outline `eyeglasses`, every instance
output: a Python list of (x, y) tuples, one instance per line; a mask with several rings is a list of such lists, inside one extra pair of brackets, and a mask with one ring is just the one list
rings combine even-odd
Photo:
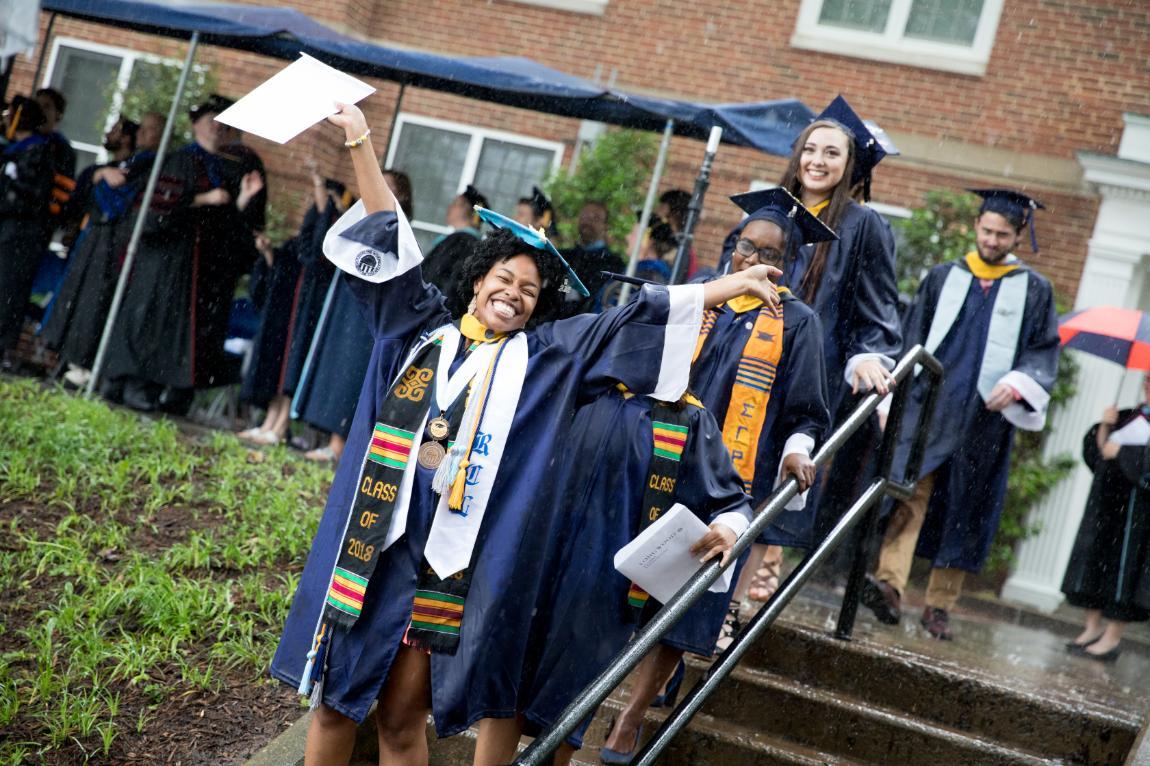
[(782, 260), (783, 256), (781, 251), (773, 247), (759, 248), (750, 239), (744, 238), (739, 238), (735, 245), (735, 251), (746, 259), (756, 255), (758, 262), (763, 263)]

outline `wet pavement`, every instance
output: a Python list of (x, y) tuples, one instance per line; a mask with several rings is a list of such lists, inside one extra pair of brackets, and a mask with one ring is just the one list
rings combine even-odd
[[(900, 626), (887, 626), (878, 622), (866, 608), (860, 607), (853, 640), (900, 658), (928, 663), (939, 669), (961, 673), (1013, 692), (1068, 704), (1083, 712), (1103, 712), (1140, 721), (1150, 709), (1150, 650), (1139, 640), (1124, 640), (1122, 653), (1116, 662), (1108, 664), (1067, 654), (1064, 645), (1068, 638), (1052, 631), (1006, 623), (999, 619), (958, 609), (951, 618), (955, 641), (935, 641), (918, 625), (923, 603), (911, 592), (904, 607)], [(784, 613), (784, 621), (827, 632), (834, 630), (840, 597), (824, 588), (809, 585)]]

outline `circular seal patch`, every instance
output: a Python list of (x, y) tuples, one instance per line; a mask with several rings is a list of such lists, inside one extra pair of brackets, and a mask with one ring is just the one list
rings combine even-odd
[(376, 275), (380, 270), (382, 265), (382, 261), (379, 253), (371, 249), (366, 249), (361, 251), (356, 255), (355, 262), (356, 269), (362, 276), (369, 277)]

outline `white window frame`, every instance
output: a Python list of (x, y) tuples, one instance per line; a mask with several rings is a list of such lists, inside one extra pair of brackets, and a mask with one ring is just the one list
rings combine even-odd
[(866, 203), (866, 206), (888, 219), (911, 219), (913, 212), (910, 208), (902, 206), (879, 202), (871, 201)]
[[(49, 58), (40, 87), (45, 88), (50, 86), (54, 73), (59, 61), (59, 50), (62, 46), (121, 58), (120, 67), (117, 77), (117, 86), (103, 131), (108, 131), (115, 123), (122, 107), (123, 100), (122, 96), (129, 84), (132, 72), (137, 61), (143, 61), (147, 63), (180, 66), (178, 61), (131, 49), (98, 43), (83, 39), (67, 36), (54, 38)], [(102, 144), (97, 145), (69, 139), (73, 149), (96, 154), (96, 162), (102, 163), (107, 161), (109, 154)]]
[(608, 4), (609, 0), (511, 0), (522, 4), (539, 6), (568, 12), (595, 15), (603, 15)]
[(791, 39), (791, 47), (924, 68), (974, 75), (984, 75), (992, 50), (1004, 0), (985, 0), (973, 42), (970, 46), (903, 37), (913, 0), (892, 0), (885, 30), (881, 33), (849, 29), (818, 23), (824, 0), (802, 0), (795, 31)]
[[(487, 139), (517, 144), (530, 148), (550, 150), (553, 155), (551, 166), (552, 173), (560, 168), (564, 150), (564, 143), (541, 139), (520, 134), (441, 119), (401, 112), (396, 119), (388, 149), (385, 167), (391, 167), (404, 126), (411, 125), (468, 134), (471, 138), (456, 191), (460, 195), (474, 180), (483, 143)], [(449, 234), (453, 229), (443, 224), (417, 218), (411, 222), (413, 228), (440, 234)], [(438, 211), (440, 217), (444, 211)]]

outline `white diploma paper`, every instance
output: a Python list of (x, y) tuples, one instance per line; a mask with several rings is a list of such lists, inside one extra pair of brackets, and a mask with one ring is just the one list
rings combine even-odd
[(375, 91), (374, 87), (335, 69), (305, 54), (301, 54), (301, 58), (274, 75), (215, 118), (219, 121), (249, 133), (283, 144), (326, 117), (336, 113), (335, 102), (350, 104), (358, 102)]
[[(708, 527), (685, 506), (676, 503), (637, 537), (614, 555), (614, 567), (661, 603), (666, 603), (703, 565), (689, 551), (690, 547), (708, 532)], [(708, 590), (712, 592), (725, 592), (729, 589), (733, 568), (729, 568)]]
[(1139, 416), (1120, 429), (1111, 433), (1108, 440), (1113, 441), (1122, 446), (1145, 446), (1150, 440), (1150, 424), (1145, 417)]

